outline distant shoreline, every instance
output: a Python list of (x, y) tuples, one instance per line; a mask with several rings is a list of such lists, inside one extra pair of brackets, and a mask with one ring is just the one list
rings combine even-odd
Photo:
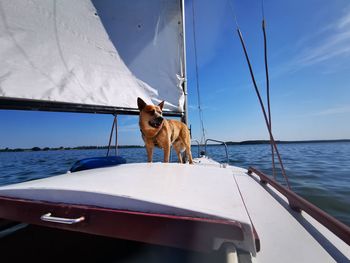
[[(336, 139), (334, 140), (304, 140), (298, 141), (292, 140), (294, 141), (288, 141), (276, 140), (276, 143), (279, 144), (283, 144), (302, 143), (324, 143), (343, 142), (350, 142), (350, 139)], [(247, 140), (249, 141), (234, 142), (230, 141), (226, 142), (227, 145), (244, 145), (263, 144), (270, 144), (270, 140)]]
[[(108, 146), (85, 146), (69, 147), (65, 147), (61, 146), (63, 147), (55, 147), (49, 148), (51, 147), (47, 147), (39, 148), (41, 147), (25, 148), (16, 148), (12, 149), (10, 148), (0, 149), (0, 152), (18, 152), (37, 151), (49, 151), (68, 150), (89, 150), (104, 149), (108, 149)], [(120, 148), (142, 148), (145, 146), (135, 145), (121, 145), (117, 147)], [(111, 148), (112, 151), (114, 149), (114, 145), (112, 145)]]
[[(39, 151), (46, 151), (69, 150), (87, 150), (104, 149), (108, 149), (108, 146), (85, 146), (69, 147), (65, 147), (47, 147), (39, 148), (41, 147), (23, 148), (8, 148), (0, 149), (0, 152), (18, 152)], [(305, 143), (323, 143), (346, 142), (350, 142), (350, 139), (337, 139), (335, 140), (313, 140), (291, 141), (281, 141), (277, 140), (276, 143), (278, 144), (282, 144)], [(266, 144), (270, 144), (270, 140), (248, 140), (246, 141), (237, 142), (229, 141), (226, 142), (227, 145), (251, 145)], [(138, 145), (121, 145), (117, 148), (144, 148), (144, 146)], [(208, 144), (208, 146), (213, 145), (221, 145), (219, 144)], [(192, 146), (196, 147), (196, 144), (192, 144)], [(114, 144), (111, 148), (112, 149), (114, 148)]]

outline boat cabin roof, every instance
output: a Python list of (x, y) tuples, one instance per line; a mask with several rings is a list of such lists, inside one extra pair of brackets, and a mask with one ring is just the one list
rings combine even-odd
[[(125, 164), (114, 167), (96, 169), (77, 172), (6, 186), (0, 188), (0, 196), (27, 200), (42, 201), (52, 203), (70, 204), (147, 213), (207, 220), (212, 220), (221, 224), (229, 224), (238, 225), (244, 237), (239, 242), (238, 246), (255, 254), (255, 247), (253, 235), (253, 228), (234, 178), (232, 169), (227, 169), (212, 165), (182, 165), (171, 163), (139, 163), (137, 164)], [(224, 240), (215, 240), (213, 246), (220, 246)]]

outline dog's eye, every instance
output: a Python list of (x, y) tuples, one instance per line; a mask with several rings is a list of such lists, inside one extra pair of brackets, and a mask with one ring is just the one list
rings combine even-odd
[(151, 110), (149, 113), (151, 114), (149, 115), (154, 115), (155, 114), (155, 110)]

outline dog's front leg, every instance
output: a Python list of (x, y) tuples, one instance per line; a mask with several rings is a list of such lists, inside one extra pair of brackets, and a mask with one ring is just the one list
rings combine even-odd
[(171, 145), (169, 144), (168, 144), (164, 146), (164, 162), (167, 163), (169, 162), (170, 156)]
[(152, 144), (146, 144), (146, 148), (148, 160), (148, 162), (152, 162), (153, 158), (153, 151), (154, 145)]

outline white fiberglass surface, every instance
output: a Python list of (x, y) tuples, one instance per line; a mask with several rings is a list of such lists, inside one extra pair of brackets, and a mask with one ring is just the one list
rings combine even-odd
[(304, 213), (300, 214), (291, 210), (285, 197), (284, 197), (268, 185), (266, 186), (260, 184), (258, 179), (254, 179), (240, 172), (235, 172), (235, 177), (253, 224), (260, 239), (261, 246), (261, 250), (256, 256), (258, 262), (343, 262), (349, 261), (349, 246), (347, 245), (315, 220)]
[(110, 168), (104, 168), (66, 174), (58, 176), (6, 186), (0, 188), (0, 195), (30, 199), (79, 204), (98, 205), (96, 206), (141, 211), (176, 214), (187, 216), (197, 216), (230, 219), (250, 223), (240, 197), (230, 169), (184, 164), (144, 163), (142, 164), (128, 164)]

